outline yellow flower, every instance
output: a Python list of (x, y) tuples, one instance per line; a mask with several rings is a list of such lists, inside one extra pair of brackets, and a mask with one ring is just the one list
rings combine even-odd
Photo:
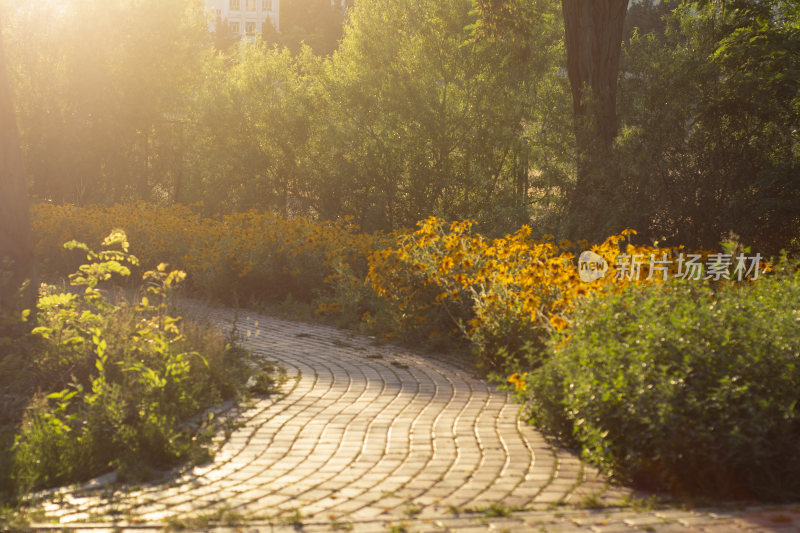
[(525, 378), (528, 374), (524, 372), (521, 376), (519, 373), (515, 373), (508, 377), (507, 383), (513, 383), (517, 392), (524, 392), (526, 389), (526, 385)]

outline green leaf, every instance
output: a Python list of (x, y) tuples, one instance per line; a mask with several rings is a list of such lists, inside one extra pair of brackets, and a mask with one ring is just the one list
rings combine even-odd
[(45, 339), (50, 339), (53, 333), (53, 329), (48, 327), (41, 326), (33, 329), (31, 334), (37, 335)]

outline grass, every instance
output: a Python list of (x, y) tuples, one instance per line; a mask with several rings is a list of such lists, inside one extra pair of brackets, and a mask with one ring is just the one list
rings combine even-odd
[(634, 510), (638, 512), (649, 512), (661, 508), (663, 504), (657, 495), (651, 495), (647, 497), (642, 497), (630, 496), (623, 499), (623, 505), (631, 507)]
[(277, 521), (278, 525), (282, 525), (291, 526), (297, 529), (303, 527), (303, 516), (301, 510), (298, 508), (294, 508), (280, 514)]
[[(487, 506), (470, 508), (465, 510), (465, 512), (470, 513), (480, 514), (486, 517), (508, 517), (512, 515), (515, 510), (519, 510), (521, 509), (509, 507), (499, 502), (495, 502)], [(452, 514), (458, 514), (458, 508), (450, 509)]]
[(0, 507), (0, 531), (20, 531), (28, 529), (31, 522), (30, 518), (23, 513), (18, 508), (6, 507)]
[(329, 516), (330, 519), (329, 526), (332, 531), (350, 531), (354, 529), (354, 524), (340, 520), (340, 519), (333, 514)]
[(489, 517), (507, 517), (512, 515), (513, 509), (506, 506), (500, 503), (493, 503), (484, 510), (484, 514)]
[(394, 524), (390, 523), (387, 525), (387, 529), (388, 533), (409, 533), (409, 524), (405, 522)]
[(215, 526), (235, 527), (241, 525), (245, 522), (246, 518), (240, 513), (227, 507), (224, 507), (210, 513), (193, 516), (173, 516), (166, 519), (165, 522), (168, 530), (177, 531), (204, 529)]
[(38, 506), (8, 505), (0, 506), (0, 531), (4, 532), (27, 531), (32, 523), (38, 523), (40, 524), (50, 522), (42, 508)]
[(602, 500), (598, 494), (587, 494), (582, 497), (577, 506), (578, 508), (583, 509), (600, 509), (608, 507)]

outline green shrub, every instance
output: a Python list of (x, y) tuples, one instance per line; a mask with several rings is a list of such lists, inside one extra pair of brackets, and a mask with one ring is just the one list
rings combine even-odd
[[(107, 250), (97, 253), (74, 241), (64, 246), (84, 251), (89, 261), (69, 278), (77, 291), (59, 292), (52, 287), (44, 288), (38, 303), (37, 325), (32, 332), (42, 340), (30, 363), (30, 372), (37, 376), (38, 391), (23, 416), (12, 449), (11, 478), (19, 491), (81, 481), (118, 467), (125, 478), (137, 471), (166, 468), (196, 456), (202, 456), (203, 425), (187, 424), (187, 420), (220, 401), (236, 395), (251, 372), (243, 353), (214, 331), (194, 326), (185, 327), (181, 320), (168, 313), (168, 296), (186, 274), (170, 270), (163, 264), (144, 274), (145, 290), (137, 302), (112, 301), (97, 287), (115, 275), (127, 276), (138, 260), (129, 254), (126, 234), (116, 230), (103, 242)], [(195, 350), (202, 346), (203, 354)]]
[[(10, 450), (14, 441), (14, 437), (24, 413), (37, 386), (41, 384), (34, 365), (35, 356), (43, 347), (42, 339), (30, 333), (30, 326), (24, 322), (19, 314), (0, 314), (0, 403), (1, 407), (0, 412), (0, 502), (10, 501), (14, 496), (14, 487), (10, 480), (13, 468), (13, 462)], [(0, 530), (3, 529), (2, 509), (0, 509)]]
[(582, 446), (585, 456), (622, 478), (647, 489), (665, 489), (684, 495), (755, 497), (762, 499), (783, 499), (800, 496), (800, 273), (784, 263), (778, 273), (749, 285), (709, 286), (692, 282), (643, 287), (630, 286), (618, 293), (608, 293), (587, 301), (576, 314), (573, 325), (550, 342), (551, 357), (542, 367), (527, 376), (523, 394), (533, 421), (551, 432)]

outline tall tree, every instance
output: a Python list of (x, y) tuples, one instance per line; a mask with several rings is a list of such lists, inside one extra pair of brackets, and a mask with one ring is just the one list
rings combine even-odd
[(560, 23), (553, 1), (503, 0), (512, 4), (493, 18), (494, 8), (462, 0), (383, 0), (374, 2), (357, 2), (350, 15), (344, 38), (329, 63), (320, 93), (332, 116), (318, 123), (311, 141), (320, 143), (312, 152), (322, 154), (314, 159), (320, 213), (327, 217), (349, 213), (366, 230), (412, 227), (417, 220), (433, 214), (449, 219), (470, 218), (480, 221), (482, 231), (501, 232), (529, 221), (541, 192), (555, 189), (554, 183), (540, 183), (552, 174), (553, 163), (538, 154), (553, 156), (554, 124), (564, 123), (560, 113), (567, 87), (559, 87)]
[(16, 121), (7, 74), (1, 34), (0, 37), (0, 313), (18, 310), (32, 305), (35, 294), (32, 281), (34, 268), (28, 196)]
[(623, 49), (619, 118), (621, 128), (614, 149), (623, 169), (622, 193), (626, 199), (624, 218), (647, 240), (702, 249), (713, 248), (733, 234), (762, 254), (776, 254), (787, 247), (791, 253), (800, 249), (800, 49), (800, 0), (765, 3), (760, 0), (725, 1), (688, 0), (670, 3), (672, 9), (664, 19), (665, 32), (634, 36)]
[(613, 190), (618, 172), (613, 161), (612, 146), (617, 129), (616, 98), (620, 53), (628, 0), (562, 0), (567, 54), (567, 69), (572, 91), (578, 159), (576, 187), (570, 202), (570, 229), (575, 237), (599, 238), (616, 223), (608, 218), (604, 210), (614, 198)]

